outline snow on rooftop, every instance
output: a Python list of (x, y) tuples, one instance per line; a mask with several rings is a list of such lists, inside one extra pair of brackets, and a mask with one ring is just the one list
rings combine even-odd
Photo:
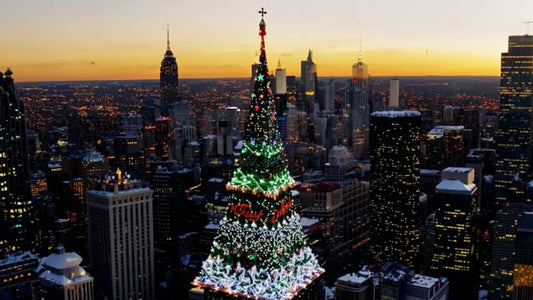
[(435, 188), (438, 192), (451, 193), (458, 194), (456, 193), (463, 194), (470, 194), (476, 187), (476, 185), (472, 183), (473, 184), (465, 184), (459, 180), (453, 179), (446, 179), (440, 182)]
[(369, 279), (371, 277), (370, 272), (361, 272), (357, 273), (349, 273), (342, 276), (337, 279), (337, 282), (341, 282), (344, 284), (348, 284), (352, 283), (361, 284), (365, 281)]
[(440, 175), (441, 171), (440, 170), (430, 169), (420, 169), (420, 174), (423, 175)]
[(433, 128), (429, 131), (427, 135), (430, 136), (435, 136), (442, 137), (444, 133), (446, 130), (451, 131), (460, 131), (464, 130), (464, 126), (450, 126), (444, 125), (442, 126), (437, 126)]
[(443, 172), (447, 172), (460, 173), (467, 174), (472, 171), (472, 168), (464, 167), (448, 167), (444, 169)]
[(204, 228), (207, 230), (218, 230), (219, 226), (218, 224), (208, 223), (210, 224), (207, 224)]
[(415, 286), (427, 288), (430, 288), (438, 282), (439, 282), (439, 279), (437, 278), (426, 276), (417, 274), (408, 282), (411, 284)]
[(224, 179), (223, 178), (213, 177), (209, 179), (208, 182), (211, 182), (220, 183), (224, 182)]
[(319, 221), (318, 219), (311, 218), (301, 217), (300, 222), (302, 227), (307, 228), (305, 227), (310, 227), (320, 222)]
[(87, 281), (92, 281), (93, 277), (87, 273), (83, 274), (85, 275), (75, 277), (69, 280), (66, 276), (54, 273), (49, 270), (42, 272), (42, 274), (38, 277), (40, 278), (58, 285), (64, 286), (76, 284)]
[(82, 259), (77, 253), (73, 252), (60, 253), (62, 254), (53, 253), (47, 257), (44, 261), (43, 265), (59, 270), (66, 269), (78, 266), (81, 263)]
[(400, 117), (417, 117), (421, 116), (421, 115), (419, 111), (406, 111), (408, 110), (401, 111), (396, 111), (391, 110), (387, 111), (377, 111), (372, 113), (371, 116), (374, 117), (387, 117), (391, 118)]
[(0, 265), (4, 265), (11, 264), (27, 260), (35, 259), (39, 259), (37, 255), (29, 251), (24, 251), (26, 252), (22, 252), (11, 254), (7, 254), (1, 259), (0, 260)]

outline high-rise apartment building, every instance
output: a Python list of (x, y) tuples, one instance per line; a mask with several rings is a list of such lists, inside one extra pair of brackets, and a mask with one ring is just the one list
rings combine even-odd
[(381, 111), (372, 113), (370, 117), (370, 147), (371, 151), (370, 160), (371, 165), (370, 174), (370, 229), (371, 233), (370, 254), (379, 262), (395, 261), (412, 266), (419, 249), (419, 223), (418, 219), (420, 186), (419, 182), (420, 174), (420, 137), (421, 115), (418, 111)]
[(3, 75), (0, 71), (0, 196), (0, 255), (17, 251), (31, 249), (36, 236), (32, 236), (34, 219), (33, 217), (30, 186), (29, 162), (26, 138), (25, 115), (25, 109), (23, 104), (15, 95), (15, 89), (12, 76), (12, 72), (9, 68)]
[(103, 182), (102, 190), (93, 190), (87, 191), (87, 206), (89, 246), (90, 260), (95, 281), (95, 298), (104, 298), (125, 300), (132, 299), (154, 299), (154, 252), (152, 190), (142, 186), (140, 181), (131, 179), (118, 170), (115, 175), (107, 174)]
[(495, 135), (496, 147), (496, 163), (494, 180), (496, 192), (496, 206), (501, 208), (496, 217), (490, 279), (490, 296), (496, 299), (510, 297), (513, 290), (513, 277), (516, 231), (517, 222), (524, 211), (531, 208), (531, 204), (525, 203), (525, 189), (531, 174), (531, 167), (533, 135), (533, 108), (531, 104), (533, 100), (533, 36), (525, 35), (509, 36), (508, 45), (508, 51), (501, 54), (500, 99), (498, 127)]
[(179, 93), (178, 70), (178, 66), (176, 60), (173, 53), (170, 48), (169, 32), (167, 28), (167, 48), (163, 59), (161, 63), (160, 72), (160, 89), (161, 111), (162, 115), (168, 116), (169, 110), (175, 102), (179, 101), (178, 91)]

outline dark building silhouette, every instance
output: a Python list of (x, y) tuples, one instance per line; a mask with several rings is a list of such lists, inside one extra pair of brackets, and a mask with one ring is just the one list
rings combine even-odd
[(418, 111), (381, 111), (372, 113), (370, 119), (370, 146), (371, 152), (370, 161), (371, 165), (370, 174), (370, 229), (371, 233), (370, 254), (378, 261), (395, 261), (413, 266), (415, 258), (419, 251), (419, 224), (418, 220), (420, 187), (419, 183), (420, 173), (420, 136), (421, 116)]
[(9, 68), (3, 75), (0, 71), (0, 255), (14, 252), (18, 250), (27, 250), (32, 249), (35, 238), (33, 227), (34, 219), (32, 209), (29, 174), (29, 159), (26, 139), (25, 110), (23, 103), (15, 96), (15, 88), (13, 83), (12, 72)]
[(176, 60), (173, 53), (170, 48), (169, 33), (167, 28), (167, 49), (162, 60), (160, 70), (160, 91), (161, 109), (161, 113), (165, 116), (169, 116), (169, 110), (174, 103), (178, 101), (178, 93), (179, 89), (178, 80), (178, 66)]

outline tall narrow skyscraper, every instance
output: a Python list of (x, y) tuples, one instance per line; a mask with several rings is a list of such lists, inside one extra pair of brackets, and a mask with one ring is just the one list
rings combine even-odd
[(532, 165), (533, 121), (533, 36), (524, 35), (522, 36), (510, 36), (508, 43), (508, 52), (501, 54), (501, 73), (499, 118), (498, 129), (495, 136), (496, 142), (496, 172), (494, 177), (496, 192), (496, 205), (502, 208), (496, 215), (495, 233), (491, 266), (490, 291), (491, 296), (495, 299), (510, 297), (513, 290), (513, 280), (516, 228), (518, 220), (525, 210), (531, 209), (531, 203), (526, 203), (525, 190), (531, 176)]
[(281, 67), (281, 62), (282, 61), (278, 60), (278, 64), (275, 73), (276, 82), (275, 87), (275, 94), (286, 94), (287, 92), (287, 86), (286, 69)]
[(317, 82), (317, 67), (312, 58), (312, 52), (310, 49), (306, 60), (301, 61), (301, 89), (303, 96), (304, 105), (303, 106), (306, 112), (309, 114), (315, 113), (316, 94)]
[(160, 70), (160, 92), (161, 108), (161, 112), (163, 116), (169, 116), (169, 110), (175, 102), (179, 101), (178, 94), (179, 89), (178, 74), (178, 66), (176, 60), (173, 53), (170, 48), (169, 31), (167, 27), (167, 49), (162, 60)]
[(501, 60), (501, 73), (499, 119), (498, 129), (496, 135), (496, 168), (495, 183), (498, 190), (497, 200), (502, 207), (506, 202), (523, 202), (524, 186), (528, 182), (531, 171), (533, 132), (533, 110), (532, 106), (533, 96), (533, 36), (524, 36), (509, 36), (508, 53), (502, 53)]
[(369, 153), (369, 139), (368, 141), (370, 109), (369, 101), (370, 97), (368, 79), (368, 66), (359, 57), (357, 62), (352, 65), (352, 78), (350, 92), (346, 94), (348, 98), (346, 103), (348, 114), (348, 132), (346, 137), (348, 142), (348, 147), (353, 151), (355, 159), (367, 158)]
[(30, 250), (35, 239), (35, 235), (32, 235), (34, 218), (33, 219), (29, 175), (29, 160), (26, 140), (25, 111), (23, 103), (14, 94), (15, 89), (11, 72), (9, 68), (3, 75), (0, 71), (0, 196), (0, 256), (19, 250)]
[(389, 97), (389, 102), (388, 106), (392, 108), (393, 107), (399, 108), (400, 107), (399, 96), (399, 79), (392, 79), (390, 80)]
[(370, 174), (370, 230), (371, 234), (370, 249), (371, 255), (379, 262), (394, 261), (413, 266), (415, 257), (419, 249), (419, 234), (418, 213), (420, 188), (419, 184), (420, 174), (420, 138), (421, 114), (417, 111), (382, 111), (372, 113), (370, 119), (370, 144), (371, 152), (370, 161), (371, 165)]

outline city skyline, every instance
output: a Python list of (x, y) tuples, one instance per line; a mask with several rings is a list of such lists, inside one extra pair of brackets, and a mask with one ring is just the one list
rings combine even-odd
[(10, 34), (1, 36), (0, 41), (5, 46), (0, 51), (4, 68), (11, 67), (16, 73), (18, 82), (35, 81), (115, 79), (158, 79), (158, 67), (166, 49), (166, 37), (167, 23), (170, 30), (170, 45), (177, 59), (181, 78), (250, 77), (250, 64), (258, 61), (257, 48), (253, 43), (256, 32), (245, 25), (253, 21), (253, 11), (264, 6), (273, 25), (269, 28), (269, 61), (280, 61), (288, 75), (299, 75), (299, 64), (312, 49), (319, 76), (350, 76), (351, 66), (361, 53), (371, 76), (464, 75), (499, 75), (499, 56), (506, 48), (506, 36), (533, 32), (533, 24), (524, 24), (533, 18), (526, 13), (533, 8), (533, 3), (523, 0), (513, 1), (503, 6), (497, 1), (448, 1), (444, 3), (427, 3), (421, 0), (364, 2), (344, 0), (314, 3), (299, 0), (288, 3), (278, 0), (268, 1), (245, 1), (231, 0), (211, 2), (185, 1), (174, 2), (140, 0), (124, 2), (85, 1), (73, 3), (62, 0), (47, 2), (27, 0), (6, 3), (4, 21), (10, 28)]

